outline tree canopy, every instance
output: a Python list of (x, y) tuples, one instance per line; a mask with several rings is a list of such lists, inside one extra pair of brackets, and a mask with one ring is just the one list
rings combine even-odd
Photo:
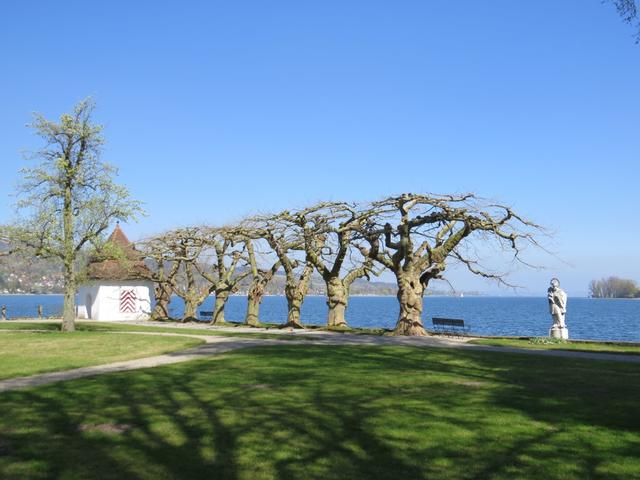
[[(401, 335), (422, 335), (426, 333), (422, 322), (423, 296), (430, 281), (444, 278), (445, 271), (453, 264), (461, 265), (471, 273), (508, 286), (507, 272), (486, 268), (479, 253), (482, 249), (506, 253), (511, 260), (529, 266), (521, 256), (527, 246), (540, 247), (538, 239), (546, 233), (542, 227), (515, 212), (510, 206), (478, 197), (472, 193), (451, 195), (405, 193), (386, 197), (377, 201), (356, 203), (322, 202), (305, 208), (249, 217), (235, 224), (222, 227), (205, 226), (182, 228), (161, 236), (153, 242), (173, 252), (160, 255), (171, 260), (175, 274), (171, 289), (185, 300), (185, 318), (195, 317), (198, 306), (213, 292), (216, 296), (213, 322), (224, 322), (224, 306), (230, 294), (238, 290), (242, 281), (246, 279), (248, 297), (247, 324), (257, 324), (259, 306), (266, 285), (278, 272), (282, 273), (288, 309), (286, 326), (302, 328), (301, 309), (314, 272), (325, 284), (328, 309), (327, 324), (329, 328), (347, 328), (345, 313), (352, 283), (359, 278), (379, 275), (386, 269), (395, 276), (400, 313), (394, 333)], [(259, 264), (256, 248), (263, 253)]]
[(96, 104), (90, 98), (81, 101), (75, 106), (72, 113), (63, 114), (58, 121), (47, 120), (42, 114), (35, 114), (33, 122), (29, 125), (42, 140), (44, 147), (28, 155), (29, 160), (39, 162), (35, 165), (21, 170), (22, 180), (17, 189), (17, 219), (13, 227), (7, 231), (8, 240), (13, 248), (29, 249), (35, 256), (56, 258), (63, 264), (65, 289), (63, 317), (63, 331), (74, 331), (75, 307), (75, 293), (79, 268), (77, 263), (82, 251), (90, 245), (97, 246), (103, 241), (105, 232), (115, 220), (125, 221), (136, 217), (142, 210), (140, 202), (131, 199), (128, 190), (114, 181), (118, 169), (100, 159), (105, 140), (102, 134), (103, 127), (92, 120)]
[(599, 280), (592, 280), (589, 285), (590, 296), (594, 298), (629, 298), (640, 297), (640, 289), (635, 281), (628, 279), (623, 279), (612, 275), (611, 277), (603, 278)]

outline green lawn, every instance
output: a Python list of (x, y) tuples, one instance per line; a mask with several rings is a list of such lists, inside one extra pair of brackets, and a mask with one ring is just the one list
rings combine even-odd
[(0, 380), (9, 378), (107, 363), (145, 357), (188, 348), (202, 343), (199, 339), (185, 337), (156, 336), (97, 332), (78, 332), (67, 334), (56, 332), (28, 333), (15, 332), (5, 332), (0, 335)]
[(547, 349), (577, 351), (592, 352), (599, 352), (640, 355), (640, 346), (620, 344), (612, 344), (592, 342), (572, 342), (570, 341), (558, 343), (539, 343), (526, 339), (476, 339), (469, 342), (475, 344), (508, 347), (538, 349)]
[(506, 353), (399, 347), (360, 347), (296, 346), (284, 343), (277, 346), (242, 350), (209, 359), (151, 369), (107, 375), (0, 394), (0, 479), (58, 478), (145, 479), (407, 479), (640, 479), (640, 364), (539, 357)]
[[(273, 339), (290, 340), (304, 340), (310, 338), (297, 335), (285, 335), (274, 333), (270, 333), (243, 331), (223, 331), (212, 329), (205, 329), (171, 326), (166, 327), (149, 325), (135, 325), (110, 322), (83, 322), (76, 322), (76, 330), (80, 332), (84, 331), (97, 332), (107, 332), (111, 331), (124, 332), (142, 332), (175, 333), (202, 335), (225, 336), (233, 336), (251, 338)], [(60, 331), (60, 322), (36, 322), (4, 321), (0, 323), (0, 330), (37, 330)]]

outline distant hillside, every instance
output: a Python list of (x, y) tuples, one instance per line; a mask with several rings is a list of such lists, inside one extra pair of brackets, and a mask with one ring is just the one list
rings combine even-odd
[(6, 294), (13, 293), (61, 293), (63, 290), (63, 279), (60, 266), (54, 261), (35, 258), (27, 258), (14, 255), (9, 256), (0, 257), (0, 293)]
[[(395, 296), (397, 292), (397, 287), (394, 282), (370, 281), (362, 278), (355, 281), (351, 287), (350, 295), (389, 296)], [(267, 294), (272, 295), (284, 295), (285, 278), (283, 273), (278, 273), (272, 280), (267, 288)], [(310, 295), (326, 295), (326, 290), (324, 282), (319, 275), (313, 275), (311, 281), (309, 292)], [(428, 289), (426, 295), (456, 296), (462, 293), (470, 296), (483, 294), (479, 292), (453, 292), (449, 290), (444, 291), (442, 290)], [(244, 280), (237, 294), (246, 294), (250, 279)]]
[[(34, 258), (27, 258), (15, 256), (0, 257), (0, 294), (27, 293), (63, 293), (63, 281), (61, 269), (54, 261)], [(351, 285), (351, 295), (390, 296), (395, 296), (397, 291), (396, 284), (392, 282), (370, 281), (360, 278)], [(283, 273), (278, 273), (267, 287), (266, 293), (270, 295), (284, 295), (285, 278)], [(320, 276), (316, 274), (312, 277), (309, 291), (309, 295), (326, 295), (326, 290), (324, 282)], [(461, 292), (456, 292), (428, 289), (426, 295), (457, 295)], [(242, 281), (238, 294), (246, 294), (251, 280), (249, 276)], [(479, 295), (479, 292), (462, 292), (466, 295)]]
[[(395, 284), (383, 282), (369, 282), (365, 279), (359, 279), (354, 282), (351, 288), (351, 295), (395, 295), (397, 290)], [(285, 278), (284, 274), (280, 273), (275, 276), (267, 287), (267, 294), (272, 295), (284, 295)], [(308, 293), (311, 295), (326, 295), (326, 290), (325, 283), (319, 275), (314, 275), (311, 280)], [(247, 279), (240, 288), (238, 294), (246, 294), (250, 279)]]

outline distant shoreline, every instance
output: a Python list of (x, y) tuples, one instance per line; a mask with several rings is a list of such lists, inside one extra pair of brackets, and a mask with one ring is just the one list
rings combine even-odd
[(46, 296), (51, 295), (62, 296), (65, 294), (63, 293), (0, 293), (0, 296)]
[[(458, 298), (462, 300), (466, 298), (546, 298), (544, 294), (536, 295), (499, 295), (485, 294), (477, 295), (465, 294), (463, 298), (457, 295), (425, 295), (424, 299), (435, 298)], [(62, 297), (65, 293), (0, 293), (0, 297), (32, 297), (55, 296)], [(348, 298), (396, 298), (395, 294), (384, 295), (376, 294), (351, 294)], [(640, 301), (640, 298), (600, 298), (577, 296), (571, 296), (568, 301), (572, 299), (595, 300), (633, 300)], [(284, 297), (284, 294), (265, 294), (264, 297)], [(306, 297), (326, 297), (326, 295), (318, 294), (310, 294)], [(246, 297), (247, 293), (239, 294), (235, 293), (231, 297)], [(208, 298), (214, 298), (215, 294), (211, 294)]]

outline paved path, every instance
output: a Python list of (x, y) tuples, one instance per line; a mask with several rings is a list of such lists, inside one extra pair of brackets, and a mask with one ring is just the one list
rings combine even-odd
[[(204, 340), (206, 344), (186, 350), (150, 357), (56, 372), (16, 378), (0, 381), (0, 392), (32, 387), (63, 381), (109, 373), (147, 368), (199, 359), (241, 348), (261, 346), (288, 345), (338, 345), (389, 346), (405, 346), (433, 348), (454, 348), (458, 349), (555, 357), (640, 363), (640, 356), (632, 355), (568, 351), (523, 349), (469, 344), (466, 339), (435, 337), (389, 337), (369, 335), (345, 334), (330, 332), (279, 331), (283, 335), (292, 335), (306, 338), (286, 340), (215, 336), (206, 334), (206, 327), (201, 335), (179, 333), (179, 326), (174, 333), (120, 331), (111, 333), (192, 337)], [(227, 330), (238, 332), (239, 328), (235, 327)], [(4, 332), (16, 332), (20, 330), (8, 330)], [(214, 330), (223, 330), (223, 326)], [(267, 333), (276, 333), (270, 329)]]

